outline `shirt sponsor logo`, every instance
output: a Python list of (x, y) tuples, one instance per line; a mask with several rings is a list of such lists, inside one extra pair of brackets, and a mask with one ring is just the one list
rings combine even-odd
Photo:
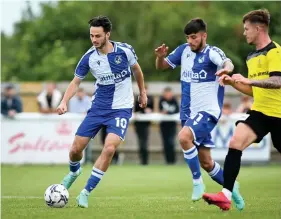
[(112, 82), (117, 83), (118, 83), (122, 81), (126, 78), (128, 77), (128, 71), (126, 70), (124, 70), (120, 73), (118, 73), (105, 75), (99, 78), (99, 81), (103, 84), (114, 83)]
[(184, 70), (182, 74), (182, 78), (187, 80), (191, 80), (193, 82), (199, 82), (199, 80), (203, 80), (207, 78), (207, 72), (204, 70), (202, 70), (198, 73), (196, 73), (192, 71), (188, 70)]

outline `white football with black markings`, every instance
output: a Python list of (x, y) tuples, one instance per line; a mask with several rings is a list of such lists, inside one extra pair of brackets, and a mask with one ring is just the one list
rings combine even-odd
[(68, 202), (69, 197), (69, 193), (68, 191), (63, 185), (59, 184), (53, 184), (46, 189), (44, 196), (46, 203), (49, 207), (60, 208), (64, 207)]

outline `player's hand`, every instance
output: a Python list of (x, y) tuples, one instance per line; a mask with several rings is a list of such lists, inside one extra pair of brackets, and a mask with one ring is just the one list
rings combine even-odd
[(163, 58), (167, 56), (168, 50), (169, 48), (164, 44), (162, 44), (162, 45), (155, 49), (155, 55), (159, 58)]
[(235, 74), (232, 76), (232, 80), (233, 79), (235, 83), (241, 83), (246, 85), (250, 85), (251, 83), (251, 82), (247, 77), (246, 79), (243, 75), (239, 74)]
[(56, 110), (59, 115), (61, 115), (67, 112), (67, 104), (65, 102), (61, 102), (57, 109)]
[(217, 76), (222, 76), (222, 75), (231, 73), (232, 72), (227, 69), (223, 68), (224, 69), (221, 69), (214, 74)]
[(233, 85), (234, 83), (234, 79), (228, 75), (227, 74), (223, 74), (219, 79), (218, 81), (221, 86), (229, 85)]
[(147, 105), (147, 97), (146, 93), (143, 93), (139, 95), (138, 98), (139, 105), (141, 108), (145, 108)]

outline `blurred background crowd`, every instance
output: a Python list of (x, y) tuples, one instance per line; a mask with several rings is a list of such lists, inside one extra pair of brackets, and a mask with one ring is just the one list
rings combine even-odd
[[(56, 114), (56, 109), (62, 99), (66, 84), (59, 84), (63, 88), (59, 89), (55, 83), (49, 82), (44, 84), (32, 83), (27, 86), (23, 83), (22, 87), (26, 92), (20, 92), (18, 84), (7, 83), (2, 86), (1, 114), (7, 118), (14, 119), (17, 113), (28, 112), (35, 112), (45, 114)], [(179, 123), (175, 121), (163, 121), (158, 124), (154, 124), (149, 121), (134, 121), (132, 125), (137, 139), (140, 163), (146, 166), (149, 162), (149, 150), (150, 138), (154, 136), (156, 129), (161, 139), (162, 149), (166, 164), (176, 164), (176, 152), (177, 144), (176, 140), (177, 132), (180, 128)], [(154, 112), (171, 115), (179, 113), (180, 96), (180, 92), (174, 93), (172, 86), (177, 87), (180, 91), (179, 85), (170, 84), (170, 86), (164, 87), (166, 83), (162, 84), (163, 90), (159, 93), (154, 91), (151, 87), (161, 87), (159, 84), (151, 82), (149, 86), (146, 86), (148, 94), (148, 103), (147, 107), (143, 109), (139, 107), (136, 94), (134, 112), (136, 114), (149, 114)], [(245, 113), (250, 109), (252, 102), (252, 98), (238, 93), (225, 98), (222, 112), (224, 121), (233, 113)], [(70, 101), (68, 105), (68, 112), (79, 114), (86, 114), (91, 105), (92, 93), (88, 92), (83, 86), (78, 89), (76, 94)], [(124, 154), (119, 155), (118, 151), (113, 160), (114, 163), (121, 163), (124, 158)], [(105, 129), (101, 129), (99, 134), (100, 144), (103, 144), (106, 134)], [(44, 88), (37, 93), (33, 92), (39, 87)], [(89, 83), (87, 88), (92, 90), (92, 83)], [(89, 155), (87, 160), (93, 160)]]

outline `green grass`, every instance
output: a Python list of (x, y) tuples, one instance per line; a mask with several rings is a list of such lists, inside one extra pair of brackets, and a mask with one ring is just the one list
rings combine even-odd
[[(217, 219), (221, 218), (230, 219), (281, 219), (281, 170), (280, 166), (255, 167), (243, 167), (240, 172), (239, 179), (241, 187), (241, 191), (244, 196), (246, 203), (246, 208), (242, 213), (233, 208), (230, 212), (222, 212), (214, 206), (208, 206), (203, 200), (193, 204), (190, 199), (192, 186), (191, 175), (187, 167), (183, 165), (178, 166), (149, 166), (145, 167), (137, 166), (112, 166), (106, 174), (97, 188), (89, 197), (89, 209), (81, 209), (76, 207), (75, 197), (77, 196), (87, 180), (91, 170), (91, 166), (85, 166), (83, 173), (70, 190), (70, 200), (66, 207), (61, 209), (50, 208), (45, 203), (43, 197), (45, 189), (51, 184), (59, 183), (64, 175), (69, 169), (65, 166), (2, 166), (2, 219), (21, 219), (25, 218), (30, 219), (85, 219), (89, 218), (94, 219), (102, 218), (127, 219), (135, 218), (144, 219), (166, 218), (203, 219)], [(221, 187), (211, 180), (208, 175), (204, 174), (204, 179), (208, 192), (216, 192), (221, 190)]]

